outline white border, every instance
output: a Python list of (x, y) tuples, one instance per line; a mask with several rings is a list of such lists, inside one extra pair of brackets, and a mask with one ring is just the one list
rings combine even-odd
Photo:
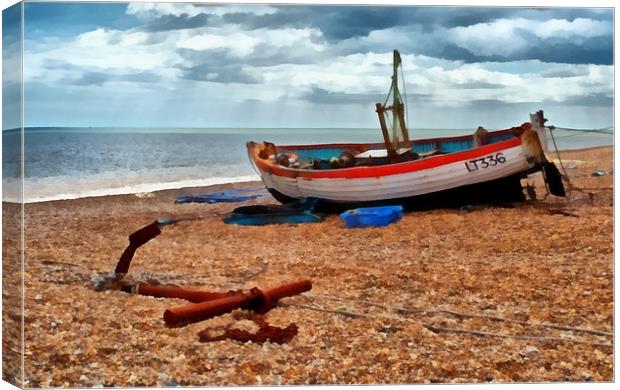
[[(598, 0), (562, 2), (555, 0), (539, 0), (521, 1), (507, 0), (503, 1), (495, 0), (454, 0), (432, 1), (390, 0), (383, 2), (379, 0), (339, 0), (335, 1), (329, 0), (278, 0), (262, 1), (240, 0), (235, 1), (225, 0), (216, 1), (208, 0), (197, 0), (193, 1), (173, 0), (162, 1), (158, 0), (134, 0), (130, 1), (108, 0), (107, 2), (125, 3), (130, 2), (166, 2), (189, 3), (220, 3), (267, 4), (300, 4), (333, 5), (343, 4), (354, 5), (415, 5), (438, 6), (470, 6), (493, 7), (585, 7), (589, 8), (604, 7), (614, 8), (614, 15), (616, 2), (611, 0)], [(499, 389), (520, 388), (525, 386), (529, 389), (566, 387), (581, 388), (585, 386), (600, 389), (616, 388), (614, 383), (595, 383), (591, 384), (577, 383), (555, 383), (553, 384), (510, 384), (492, 385), (492, 388)], [(615, 296), (618, 287), (614, 262), (614, 324), (617, 324), (617, 303)], [(614, 65), (617, 64), (617, 51), (618, 33), (615, 27), (615, 14), (614, 17)], [(617, 340), (614, 336), (614, 382), (618, 358), (618, 345)], [(5, 9), (19, 2), (15, 0), (2, 1), (1, 9)], [(614, 244), (616, 240), (616, 222), (618, 215), (614, 197)], [(454, 385), (450, 388), (478, 388), (486, 385), (475, 384), (473, 385)], [(614, 172), (618, 172), (620, 163), (616, 157), (614, 148)], [(0, 381), (0, 389), (15, 388), (4, 381)], [(614, 96), (618, 86), (614, 68)], [(297, 387), (283, 386), (275, 389), (294, 389)], [(306, 389), (322, 389), (318, 386), (305, 386)], [(90, 2), (77, 0), (62, 0), (62, 2)], [(29, 0), (29, 2), (53, 2), (46, 0)], [(618, 180), (614, 176), (614, 195)], [(614, 146), (618, 140), (617, 132), (614, 136)], [(396, 388), (396, 386), (383, 386), (380, 388)], [(616, 129), (616, 118), (614, 114), (614, 126)], [(2, 69), (0, 60), (0, 76)], [(1, 230), (1, 214), (0, 216), (0, 232)], [(0, 310), (3, 305), (0, 300)], [(2, 47), (0, 39), (0, 52)], [(0, 251), (2, 245), (0, 240)], [(0, 267), (0, 278), (2, 272)], [(0, 362), (2, 355), (0, 351)], [(616, 107), (614, 98), (614, 108)]]

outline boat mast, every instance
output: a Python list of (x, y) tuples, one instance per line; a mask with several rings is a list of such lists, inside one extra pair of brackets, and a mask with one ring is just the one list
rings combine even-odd
[[(395, 132), (394, 140), (396, 149), (398, 147), (397, 143), (398, 141), (396, 137), (397, 135), (396, 129), (397, 125), (400, 125), (401, 133), (405, 148), (411, 148), (411, 144), (405, 121), (405, 111), (404, 102), (402, 101), (402, 97), (398, 88), (398, 71), (399, 65), (402, 70), (402, 61), (398, 51), (394, 49), (394, 62), (393, 77), (394, 99), (393, 103), (394, 111), (394, 121), (398, 120), (398, 124), (393, 124), (394, 134)], [(405, 81), (403, 78), (403, 85)]]
[[(405, 148), (410, 149), (411, 144), (405, 122), (404, 115), (404, 105), (398, 86), (398, 69), (402, 62), (399, 52), (396, 50), (393, 51), (393, 69), (392, 82), (390, 91), (393, 95), (393, 101), (391, 106), (386, 106), (379, 103), (376, 104), (376, 111), (378, 115), (390, 163), (395, 162), (397, 158), (397, 152), (399, 148), (399, 134), (398, 130), (400, 127), (400, 132), (402, 136), (403, 143)], [(386, 121), (384, 115), (385, 111), (392, 111), (392, 124), (391, 122), (392, 131), (391, 140), (387, 127)]]

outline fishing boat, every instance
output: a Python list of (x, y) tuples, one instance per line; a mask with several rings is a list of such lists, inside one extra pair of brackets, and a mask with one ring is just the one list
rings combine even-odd
[(322, 205), (340, 209), (369, 205), (400, 204), (410, 209), (419, 209), (444, 205), (448, 206), (525, 200), (521, 179), (541, 170), (548, 192), (558, 196), (565, 196), (561, 175), (554, 164), (547, 159), (547, 131), (542, 110), (530, 115), (530, 121), (517, 126), (496, 131), (488, 131), (482, 127), (465, 136), (410, 140), (406, 122), (405, 108), (399, 85), (399, 68), (402, 73), (402, 61), (398, 51), (394, 49), (392, 81), (386, 101), (375, 105), (384, 142), (372, 143), (296, 145), (281, 146), (268, 142), (250, 142), (246, 144), (250, 160), (269, 192), (280, 202), (286, 203), (305, 198), (316, 198)]

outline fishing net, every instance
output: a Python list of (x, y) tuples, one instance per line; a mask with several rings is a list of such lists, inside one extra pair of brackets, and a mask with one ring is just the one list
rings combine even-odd
[[(402, 67), (402, 63), (399, 55), (395, 53), (395, 64), (393, 78), (387, 97), (383, 103), (383, 109), (381, 114), (384, 117), (388, 135), (393, 149), (397, 150), (402, 147), (409, 147), (405, 144), (410, 140), (407, 135), (407, 115), (405, 110), (406, 94), (404, 99), (400, 91), (405, 91), (405, 86)], [(400, 78), (398, 76), (400, 72)]]

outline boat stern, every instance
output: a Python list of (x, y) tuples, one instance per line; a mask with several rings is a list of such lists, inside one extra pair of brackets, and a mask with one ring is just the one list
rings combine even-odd
[(562, 180), (562, 176), (555, 164), (547, 158), (548, 149), (547, 142), (547, 130), (544, 124), (546, 120), (543, 115), (543, 111), (539, 111), (530, 115), (531, 121), (520, 125), (523, 130), (519, 136), (521, 140), (524, 153), (529, 164), (542, 170), (544, 179), (551, 194), (558, 196), (566, 196), (565, 189)]

